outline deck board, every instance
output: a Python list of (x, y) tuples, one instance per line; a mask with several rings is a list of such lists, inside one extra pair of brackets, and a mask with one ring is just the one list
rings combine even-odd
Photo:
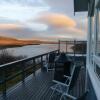
[[(48, 100), (52, 92), (50, 88), (50, 86), (54, 85), (53, 84), (52, 81), (53, 77), (53, 73), (52, 71), (48, 72), (39, 70), (38, 72), (37, 70), (35, 77), (34, 75), (30, 75), (30, 76), (26, 78), (24, 83), (22, 82), (18, 83), (18, 84), (11, 88), (7, 91), (7, 95), (6, 98), (3, 98), (1, 94), (0, 96), (0, 100)], [(84, 81), (84, 77), (83, 77), (85, 73), (83, 72), (85, 72), (84, 68), (83, 68), (80, 73), (78, 80), (74, 88), (70, 92), (72, 95), (77, 96), (77, 97), (81, 95), (84, 90), (84, 86), (85, 82)], [(58, 98), (60, 97), (55, 95), (56, 96), (52, 99), (55, 100), (59, 100)]]

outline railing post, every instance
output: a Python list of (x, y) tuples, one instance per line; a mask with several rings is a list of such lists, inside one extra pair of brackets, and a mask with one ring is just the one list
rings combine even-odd
[(67, 52), (67, 40), (66, 42), (66, 54)]
[(46, 56), (46, 60), (48, 61), (48, 53)]
[(43, 56), (41, 56), (41, 67), (43, 67)]
[(2, 71), (3, 71), (3, 84), (2, 82), (3, 88), (3, 96), (6, 96), (6, 88), (7, 90), (6, 83), (6, 69), (4, 67)]
[(58, 42), (58, 48), (60, 54), (60, 39)]
[(36, 66), (35, 57), (33, 60), (33, 74), (35, 77)]
[(22, 71), (22, 82), (24, 82), (25, 76), (25, 72), (24, 68), (25, 70), (25, 66), (24, 62), (21, 63)]
[(75, 62), (75, 58), (76, 48), (76, 40), (74, 40), (74, 60)]

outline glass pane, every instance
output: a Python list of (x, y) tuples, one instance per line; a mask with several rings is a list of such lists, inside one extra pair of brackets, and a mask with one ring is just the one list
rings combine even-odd
[(97, 64), (96, 67), (96, 69), (95, 70), (98, 77), (100, 80), (100, 68)]
[[(100, 55), (100, 22), (99, 25), (99, 30), (97, 34), (97, 38), (96, 49), (96, 53), (99, 57)], [(100, 11), (99, 13), (99, 21), (100, 19)]]
[(92, 65), (93, 63), (93, 58), (94, 46), (95, 41), (94, 40), (94, 33), (95, 35), (94, 29), (94, 25), (95, 15), (92, 19), (92, 25), (91, 32), (92, 30), (91, 35), (90, 39), (91, 37), (90, 41), (90, 46), (89, 44), (90, 47), (90, 51), (89, 49), (90, 55), (89, 60)]

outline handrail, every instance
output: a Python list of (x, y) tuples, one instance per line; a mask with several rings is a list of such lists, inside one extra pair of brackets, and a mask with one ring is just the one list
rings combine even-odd
[(64, 40), (66, 41), (62, 40), (59, 40), (59, 42), (63, 42), (66, 43), (66, 42), (70, 44), (73, 44), (74, 42), (79, 43), (87, 43), (87, 41), (83, 40), (85, 41), (72, 40), (74, 41), (69, 40), (71, 41), (66, 40), (68, 41)]
[[(27, 58), (23, 59), (8, 63), (1, 65), (0, 64), (0, 68), (2, 75), (2, 79), (0, 81), (0, 86), (2, 83), (3, 87), (3, 91), (2, 89), (3, 94), (7, 95), (6, 94), (7, 87), (6, 84), (7, 86), (7, 81), (9, 81), (15, 78), (16, 76), (21, 75), (23, 83), (25, 78), (26, 77), (25, 72), (27, 72), (27, 70), (31, 69), (32, 70), (31, 75), (33, 73), (34, 74), (36, 70), (35, 66), (36, 67), (38, 65), (40, 65), (42, 68), (43, 64), (43, 57), (46, 56), (45, 60), (46, 59), (48, 59), (48, 55), (51, 53), (56, 52), (54, 53), (59, 53), (59, 50), (53, 50), (55, 51), (51, 51), (47, 53), (41, 54), (37, 56)], [(10, 69), (9, 66), (12, 68), (17, 68), (15, 66), (13, 67), (12, 65), (18, 65), (16, 64), (20, 64), (19, 69), (21, 71), (15, 71), (15, 73), (10, 75), (11, 76), (5, 76), (7, 75), (6, 71), (8, 70), (6, 69)], [(27, 61), (32, 61), (32, 63), (31, 67), (28, 67), (28, 65), (26, 70), (26, 67), (24, 66), (26, 62), (29, 62)], [(38, 63), (37, 64), (35, 60), (38, 59), (39, 57), (41, 61)]]
[[(66, 47), (66, 51), (63, 52), (70, 53), (75, 55), (75, 54), (82, 54), (83, 55), (83, 54), (86, 54), (86, 51), (84, 51), (86, 48), (85, 47), (87, 46), (84, 45), (81, 47), (81, 51), (76, 50), (74, 48), (72, 52), (68, 51), (69, 49), (68, 49), (71, 44), (73, 47), (76, 47), (77, 45), (86, 44), (88, 42), (84, 40), (83, 41), (80, 41), (80, 40), (59, 40), (58, 49), (59, 49), (59, 51), (61, 51), (61, 44), (65, 44)], [(72, 48), (71, 48), (72, 49)], [(85, 49), (84, 48), (85, 48)]]
[(22, 62), (27, 61), (38, 58), (42, 56), (44, 56), (49, 54), (53, 52), (57, 52), (59, 50), (53, 50), (55, 51), (51, 51), (47, 53), (41, 54), (37, 56), (27, 58), (15, 61), (1, 65), (0, 64), (0, 68), (1, 68), (12, 65), (17, 63), (21, 63)]

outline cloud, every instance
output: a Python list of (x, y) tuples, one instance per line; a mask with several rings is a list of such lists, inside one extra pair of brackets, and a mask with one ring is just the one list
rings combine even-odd
[[(81, 37), (85, 38), (86, 36), (86, 32), (82, 31), (78, 26), (81, 24), (76, 25), (78, 24), (72, 19), (67, 16), (62, 14), (47, 13), (46, 12), (44, 16), (42, 12), (42, 16), (41, 14), (35, 21), (33, 20), (30, 22), (21, 23), (19, 22), (13, 23), (15, 22), (10, 23), (6, 22), (8, 23), (4, 22), (0, 23), (0, 35), (5, 36), (9, 35), (9, 36), (17, 38), (36, 38), (36, 37), (40, 38), (42, 37), (47, 38), (47, 37), (51, 39), (52, 39), (51, 37), (61, 38), (65, 37), (66, 38), (70, 37), (75, 38), (81, 38)], [(50, 26), (52, 27), (49, 27)]]
[(0, 3), (1, 4), (17, 4), (27, 6), (46, 6), (46, 4), (42, 1), (44, 0), (1, 0)]
[(76, 26), (76, 22), (74, 20), (67, 16), (63, 14), (51, 13), (42, 13), (42, 15), (41, 13), (39, 17), (37, 17), (36, 21), (38, 22), (47, 24), (51, 26), (59, 28), (64, 27), (75, 27)]
[(73, 5), (73, 0), (44, 0), (51, 8), (52, 11), (57, 12), (61, 12), (66, 14), (67, 13), (73, 15), (73, 10), (74, 12)]
[[(53, 1), (49, 0), (44, 0), (46, 3), (53, 7), (57, 6), (56, 7), (64, 6), (65, 8), (66, 5), (69, 1), (70, 0), (51, 0)], [(73, 2), (71, 0), (70, 1)]]
[[(35, 37), (33, 38), (40, 36), (40, 34), (43, 30), (44, 31), (48, 29), (48, 26), (44, 24), (38, 23), (30, 23), (26, 22), (28, 23), (24, 22), (22, 24), (22, 22), (10, 20), (9, 18), (4, 17), (0, 17), (0, 36), (8, 36), (16, 38), (30, 38)], [(42, 35), (43, 37), (43, 34)]]
[(26, 27), (31, 29), (32, 30), (38, 32), (45, 31), (49, 28), (48, 27), (46, 24), (38, 23), (26, 23)]
[[(6, 17), (13, 20), (17, 21), (24, 22), (30, 18), (32, 17), (30, 16), (32, 16), (36, 17), (38, 13), (42, 12), (43, 11), (47, 11), (51, 8), (48, 6), (41, 6), (43, 7), (39, 6), (25, 6), (21, 5), (14, 3), (16, 4), (11, 3), (13, 4), (5, 4), (7, 3), (3, 4), (0, 3), (0, 16), (2, 17)], [(13, 0), (9, 0), (11, 1)]]
[(8, 24), (3, 23), (1, 24), (0, 25), (0, 30), (6, 30), (15, 29), (19, 29), (23, 26), (15, 24), (10, 23), (12, 24), (6, 23)]
[(8, 36), (16, 38), (31, 38), (33, 35), (34, 37), (38, 35), (37, 33), (36, 35), (36, 32), (30, 28), (29, 28), (23, 24), (18, 23), (20, 24), (15, 23), (7, 24), (9, 23), (5, 24), (7, 23), (2, 24), (4, 23), (0, 24), (0, 35), (3, 36)]
[[(57, 29), (57, 28), (53, 30), (49, 30), (46, 32), (41, 32), (41, 37), (45, 37), (43, 38), (47, 37), (51, 39), (51, 40), (54, 39), (52, 40), (57, 40), (61, 38), (67, 38), (80, 39), (86, 39), (87, 35), (86, 37), (86, 32), (82, 30), (75, 27), (71, 27), (73, 28), (61, 28)], [(54, 37), (56, 38), (53, 38)]]

